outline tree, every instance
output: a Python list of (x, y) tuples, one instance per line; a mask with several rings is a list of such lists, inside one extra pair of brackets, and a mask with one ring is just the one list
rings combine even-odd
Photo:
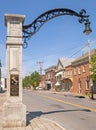
[(39, 73), (37, 71), (33, 72), (31, 75), (25, 77), (23, 80), (23, 86), (24, 88), (28, 88), (32, 86), (34, 87), (34, 89), (39, 85), (40, 81), (41, 78)]
[(23, 88), (28, 88), (32, 85), (30, 83), (31, 81), (30, 76), (26, 76), (23, 80)]
[(90, 62), (91, 68), (90, 69), (91, 73), (90, 77), (91, 77), (93, 84), (92, 82), (93, 85), (91, 87), (91, 98), (94, 99), (94, 95), (93, 97), (94, 91), (93, 89), (96, 85), (96, 49), (94, 53), (91, 57), (91, 61)]
[(91, 70), (91, 79), (94, 81), (96, 81), (96, 49), (94, 53), (91, 57), (91, 62), (90, 63), (91, 67), (90, 72)]
[(41, 79), (40, 74), (36, 71), (32, 73), (31, 76), (31, 84), (34, 88), (35, 89), (39, 84)]

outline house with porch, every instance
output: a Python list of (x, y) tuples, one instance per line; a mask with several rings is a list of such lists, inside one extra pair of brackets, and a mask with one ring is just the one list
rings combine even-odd
[(72, 59), (59, 58), (58, 61), (56, 68), (56, 76), (55, 74), (56, 78), (56, 85), (55, 83), (56, 89), (58, 89), (60, 92), (61, 90), (65, 91), (69, 91), (72, 86), (73, 82), (72, 84), (72, 73), (71, 62), (74, 60)]

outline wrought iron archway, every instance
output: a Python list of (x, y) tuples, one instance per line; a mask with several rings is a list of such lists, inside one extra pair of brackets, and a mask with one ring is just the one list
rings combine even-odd
[(43, 24), (52, 19), (58, 16), (65, 15), (77, 16), (79, 19), (78, 18), (79, 23), (83, 23), (85, 24), (85, 28), (84, 33), (88, 34), (93, 31), (90, 29), (90, 26), (89, 15), (86, 15), (86, 11), (83, 9), (78, 13), (70, 9), (64, 8), (60, 8), (56, 9), (50, 10), (42, 14), (34, 20), (31, 24), (25, 25), (23, 25), (23, 31), (22, 29), (24, 42), (23, 47), (26, 48), (28, 44), (27, 45), (27, 40), (29, 40), (31, 36), (33, 36), (43, 25)]

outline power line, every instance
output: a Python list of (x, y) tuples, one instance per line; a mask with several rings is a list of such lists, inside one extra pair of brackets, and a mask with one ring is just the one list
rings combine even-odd
[(65, 61), (72, 57), (78, 53), (84, 48), (89, 45), (87, 44), (85, 45), (77, 51), (70, 56), (66, 59), (65, 60)]

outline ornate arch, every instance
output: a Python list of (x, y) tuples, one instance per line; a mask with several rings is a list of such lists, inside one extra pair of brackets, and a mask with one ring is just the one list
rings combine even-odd
[(25, 25), (23, 25), (23, 31), (22, 29), (24, 42), (26, 44), (27, 42), (26, 41), (30, 39), (30, 37), (34, 35), (44, 24), (45, 23), (50, 20), (54, 18), (62, 15), (67, 15), (76, 16), (80, 19), (77, 20), (81, 23), (85, 22), (85, 24), (89, 24), (88, 23), (90, 24), (88, 17), (89, 19), (89, 15), (86, 15), (86, 11), (83, 9), (78, 13), (70, 9), (64, 8), (60, 8), (56, 9), (50, 10), (42, 14), (34, 20), (31, 24)]

